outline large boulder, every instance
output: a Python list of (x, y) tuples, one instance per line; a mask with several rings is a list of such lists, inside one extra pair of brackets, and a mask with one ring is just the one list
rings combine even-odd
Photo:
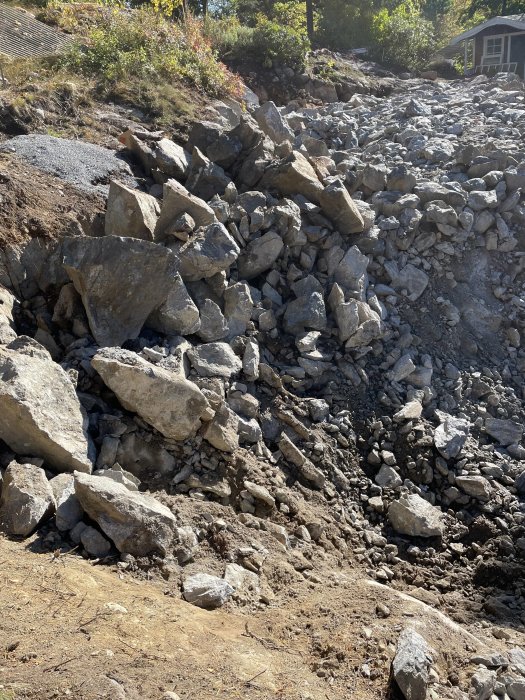
[(438, 412), (438, 416), (441, 422), (434, 432), (434, 443), (441, 456), (448, 460), (457, 457), (461, 451), (469, 435), (470, 425), (468, 421), (442, 412)]
[(53, 492), (56, 504), (55, 522), (59, 531), (70, 531), (82, 520), (83, 514), (83, 510), (78, 500), (75, 495), (75, 480), (72, 474), (62, 473), (51, 479), (49, 483)]
[(99, 526), (104, 533), (112, 540), (119, 551), (137, 556), (144, 556), (157, 551), (166, 554), (169, 550), (177, 524), (176, 519), (169, 509), (151, 495), (129, 490), (127, 487), (103, 476), (94, 476), (75, 473), (75, 493), (83, 509)]
[(443, 520), (443, 515), (439, 508), (434, 506), (417, 494), (411, 494), (393, 502), (390, 506), (388, 512), (388, 517), (391, 524), (395, 531), (401, 534), (419, 537), (430, 537), (441, 536), (444, 532), (445, 527)]
[(217, 273), (228, 269), (239, 256), (240, 249), (223, 224), (215, 223), (198, 232), (177, 250), (180, 261), (180, 273), (183, 281), (195, 281), (211, 277)]
[(184, 440), (191, 436), (200, 428), (202, 419), (208, 416), (209, 410), (208, 401), (198, 387), (183, 376), (146, 361), (134, 352), (115, 348), (103, 348), (92, 358), (92, 365), (104, 382), (116, 395), (123, 407), (139, 415), (147, 422), (166, 437), (175, 440)]
[(138, 190), (134, 190), (113, 179), (110, 184), (105, 221), (105, 234), (125, 237), (129, 237), (152, 241), (154, 237), (154, 232), (160, 210), (160, 206), (155, 198), (148, 194)]
[(26, 537), (32, 533), (44, 519), (51, 516), (55, 507), (55, 502), (52, 489), (45, 475), (44, 470), (31, 464), (20, 464), (12, 461), (6, 470), (3, 478), (2, 495), (0, 501), (0, 524), (7, 534)]
[(99, 346), (115, 346), (137, 337), (149, 315), (165, 301), (172, 286), (177, 266), (177, 259), (169, 249), (151, 242), (115, 236), (96, 238), (66, 238), (63, 243), (64, 267), (82, 298), (92, 333)]
[(46, 349), (31, 338), (21, 336), (5, 347), (0, 347), (0, 438), (19, 455), (33, 455), (43, 458), (50, 466), (58, 471), (77, 471), (90, 472), (92, 467), (92, 456), (87, 432), (88, 422), (68, 374), (53, 360)]
[(155, 240), (163, 240), (173, 233), (172, 226), (182, 214), (188, 213), (196, 223), (197, 227), (206, 226), (215, 222), (216, 218), (213, 209), (203, 200), (193, 195), (183, 186), (175, 180), (170, 179), (164, 186), (164, 194), (162, 207), (160, 216), (157, 223), (155, 231)]
[(242, 361), (234, 352), (230, 345), (224, 342), (213, 342), (200, 345), (189, 350), (188, 355), (192, 366), (201, 377), (212, 377), (216, 376), (228, 379), (233, 375), (241, 371), (242, 367)]
[(181, 146), (166, 138), (161, 138), (156, 145), (155, 154), (155, 160), (158, 168), (165, 174), (172, 178), (183, 178), (187, 175), (191, 162), (191, 157), (187, 151)]

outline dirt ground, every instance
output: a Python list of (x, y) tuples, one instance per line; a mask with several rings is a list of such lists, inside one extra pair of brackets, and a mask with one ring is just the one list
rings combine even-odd
[[(525, 644), (524, 634), (508, 628), (508, 641), (499, 641), (479, 625), (466, 630), (420, 601), (368, 580), (357, 566), (329, 573), (324, 580), (296, 583), (259, 612), (244, 613), (232, 603), (217, 611), (204, 611), (181, 600), (177, 582), (142, 581), (113, 565), (95, 565), (74, 554), (64, 555), (34, 553), (35, 539), (17, 542), (1, 538), (0, 543), (2, 582), (0, 589), (0, 699), (9, 700), (21, 698), (94, 700), (103, 699), (160, 700), (166, 691), (178, 692), (182, 700), (251, 698), (255, 700), (334, 700), (342, 698), (388, 698), (386, 681), (399, 630), (411, 623), (428, 639), (436, 651), (435, 666), (440, 679), (465, 687), (469, 658), (473, 653)], [(384, 617), (385, 604), (391, 613)]]

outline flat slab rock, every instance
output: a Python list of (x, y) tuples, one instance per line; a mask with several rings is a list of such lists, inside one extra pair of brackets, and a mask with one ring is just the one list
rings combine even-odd
[(167, 438), (183, 440), (194, 434), (201, 426), (201, 418), (210, 418), (208, 401), (198, 387), (183, 376), (148, 362), (134, 352), (117, 348), (102, 348), (92, 359), (92, 365), (104, 382), (116, 395), (123, 407), (139, 415)]
[(0, 438), (18, 454), (42, 457), (54, 470), (70, 472), (74, 470), (90, 472), (92, 468), (92, 452), (87, 433), (88, 421), (70, 379), (62, 367), (53, 361), (48, 351), (33, 339), (21, 336), (5, 347), (0, 347)]
[(83, 509), (99, 526), (104, 533), (112, 540), (119, 551), (137, 556), (143, 556), (155, 552), (168, 553), (178, 523), (172, 512), (151, 495), (130, 490), (125, 486), (105, 477), (75, 473), (75, 493)]

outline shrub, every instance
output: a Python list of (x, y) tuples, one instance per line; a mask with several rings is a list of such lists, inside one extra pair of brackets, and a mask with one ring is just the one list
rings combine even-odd
[(84, 23), (82, 16), (75, 16), (75, 5), (58, 5), (58, 23), (63, 25), (65, 20), (70, 28), (85, 28), (86, 40), (76, 40), (60, 60), (61, 66), (80, 74), (95, 77), (102, 85), (127, 80), (133, 83), (142, 80), (164, 82), (180, 77), (211, 95), (229, 94), (240, 97), (242, 85), (239, 78), (228, 70), (218, 59), (208, 38), (204, 35), (202, 22), (190, 18), (181, 23), (173, 22), (149, 7), (129, 11), (119, 6), (107, 7), (98, 6), (88, 21)]
[(286, 66), (299, 70), (304, 64), (309, 45), (307, 37), (293, 28), (259, 15), (255, 27), (242, 26), (237, 20), (232, 18), (219, 20), (208, 19), (206, 23), (206, 33), (221, 58), (235, 62), (251, 61), (263, 67), (269, 68), (276, 65)]
[(374, 16), (372, 30), (374, 44), (373, 49), (373, 54), (379, 61), (396, 68), (413, 71), (424, 68), (435, 50), (435, 37), (433, 24), (421, 15), (417, 6), (410, 0), (406, 0), (392, 11), (383, 9)]

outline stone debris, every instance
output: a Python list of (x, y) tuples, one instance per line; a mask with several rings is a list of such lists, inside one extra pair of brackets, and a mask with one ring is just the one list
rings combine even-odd
[[(178, 578), (186, 601), (213, 609), (228, 600), (255, 608), (272, 602), (271, 586), (305, 580), (313, 588), (322, 584), (319, 569), (332, 566), (332, 586), (349, 560), (385, 586), (409, 586), (412, 595), (435, 607), (452, 605), (450, 595), (465, 587), (474, 607), (499, 620), (525, 621), (521, 581), (525, 567), (525, 455), (524, 434), (525, 310), (523, 85), (502, 75), (453, 81), (405, 80), (388, 96), (361, 94), (320, 106), (298, 99), (283, 108), (269, 101), (251, 113), (217, 103), (214, 118), (194, 124), (185, 145), (138, 127), (125, 131), (120, 140), (142, 165), (141, 190), (112, 182), (103, 233), (71, 236), (51, 247), (5, 248), (0, 263), (0, 468), (18, 460), (49, 477), (58, 536), (91, 557), (103, 558), (118, 551), (124, 571), (157, 566), (165, 579)], [(509, 650), (508, 665), (480, 650), (458, 680), (448, 666), (444, 677), (433, 668), (428, 643), (412, 629), (402, 633), (393, 666), (395, 682), (407, 700), (419, 698), (522, 698), (525, 658)], [(11, 495), (5, 471), (1, 511), (12, 512)], [(396, 611), (378, 601), (377, 617), (387, 625)], [(367, 679), (378, 671), (372, 659), (358, 668)], [(334, 96), (334, 85), (320, 81), (318, 94)], [(215, 562), (209, 573), (202, 572), (203, 551)], [(332, 657), (318, 670), (332, 679)]]

